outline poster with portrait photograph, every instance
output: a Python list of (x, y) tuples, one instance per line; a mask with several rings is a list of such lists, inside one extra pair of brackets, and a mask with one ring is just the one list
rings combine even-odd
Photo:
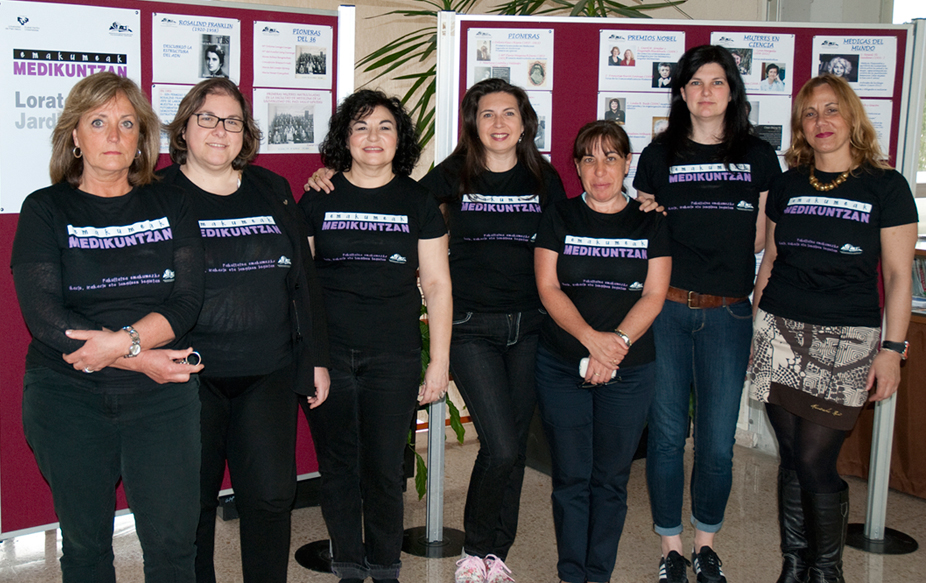
[(685, 33), (678, 31), (644, 31), (601, 30), (599, 46), (599, 91), (619, 90), (624, 91), (649, 91), (669, 92), (677, 62), (685, 50)]
[(204, 79), (216, 77), (228, 78), (237, 84), (240, 79), (240, 61), (241, 49), (240, 20), (234, 19), (181, 15), (154, 12), (152, 16), (152, 43), (153, 83), (177, 83), (194, 84)]
[[(169, 124), (174, 120), (181, 101), (187, 94), (193, 86), (184, 85), (156, 84), (152, 85), (151, 98), (152, 105), (162, 124)], [(160, 136), (160, 153), (165, 154), (169, 153), (169, 140), (166, 132), (161, 131)]]
[(755, 128), (757, 136), (772, 145), (778, 153), (782, 154), (789, 148), (791, 139), (790, 128), (790, 119), (792, 99), (790, 95), (774, 95), (749, 92), (746, 97), (749, 107), (749, 121)]
[(323, 140), (327, 132), (332, 110), (332, 97), (330, 92), (324, 91), (269, 89), (254, 89), (253, 96), (254, 115), (263, 136), (259, 153), (318, 153), (318, 146)]
[(538, 128), (535, 138), (535, 144), (540, 152), (549, 152), (552, 148), (552, 134), (551, 130), (552, 110), (552, 92), (542, 91), (527, 91), (528, 98), (538, 117)]
[(812, 67), (811, 75), (830, 73), (845, 78), (860, 97), (889, 97), (893, 94), (896, 65), (897, 39), (892, 36), (815, 36), (813, 40)]
[(467, 76), (467, 87), (483, 79), (493, 77), (501, 78), (528, 91), (535, 90), (552, 90), (554, 73), (553, 60), (554, 35), (552, 29), (480, 29), (472, 28), (468, 30), (467, 48), (469, 52)]
[(747, 91), (751, 93), (790, 94), (793, 88), (790, 81), (794, 58), (795, 35), (791, 34), (780, 34), (772, 32), (724, 32), (711, 33), (711, 44), (725, 47), (729, 50), (743, 79)]
[(49, 185), (48, 165), (51, 154), (51, 135), (70, 91), (77, 82), (95, 73), (108, 71), (141, 83), (141, 23), (138, 11), (72, 4), (8, 1), (0, 3), (0, 22), (2, 26), (0, 37), (0, 54), (5, 63), (0, 69), (0, 99), (4, 131), (0, 146), (0, 213), (19, 213), (24, 199), (30, 192)]
[(867, 115), (872, 123), (877, 134), (879, 144), (882, 151), (886, 156), (889, 155), (892, 136), (891, 135), (891, 127), (893, 108), (893, 103), (891, 100), (879, 99), (861, 99)]
[(331, 89), (333, 76), (332, 49), (333, 38), (332, 27), (262, 21), (254, 21), (254, 86), (305, 89)]
[(632, 152), (641, 152), (652, 140), (655, 136), (666, 128), (668, 124), (670, 97), (665, 93), (639, 93), (617, 92), (603, 92), (598, 94), (596, 109), (598, 113), (598, 119), (609, 119), (621, 124), (630, 139)]

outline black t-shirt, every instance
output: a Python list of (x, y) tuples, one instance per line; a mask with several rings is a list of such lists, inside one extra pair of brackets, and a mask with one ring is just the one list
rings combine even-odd
[(195, 322), (203, 299), (202, 250), (199, 231), (187, 200), (179, 189), (158, 183), (134, 189), (124, 196), (109, 198), (95, 196), (62, 183), (31, 193), (22, 206), (11, 259), (20, 304), (33, 338), (26, 358), (26, 368), (45, 367), (98, 384), (96, 390), (103, 393), (133, 393), (156, 388), (158, 384), (143, 374), (109, 367), (90, 375), (77, 371), (61, 357), (79, 348), (84, 342), (69, 340), (64, 334), (65, 329), (120, 329), (153, 312), (165, 316), (177, 338), (164, 347), (180, 349), (190, 346), (187, 333)]
[(388, 351), (410, 350), (420, 346), (419, 316), (421, 297), (417, 284), (418, 241), (444, 236), (446, 230), (439, 208), (427, 191), (410, 178), (397, 176), (385, 186), (373, 189), (360, 188), (352, 184), (340, 173), (331, 178), (336, 188), (333, 193), (308, 191), (299, 202), (308, 219), (310, 236), (314, 237), (315, 255), (319, 278), (325, 293), (329, 335), (333, 343), (354, 348), (369, 348)]
[(420, 181), (440, 203), (446, 203), (447, 220), (450, 233), (450, 264), (455, 312), (511, 313), (541, 308), (533, 267), (534, 242), (543, 208), (566, 197), (561, 181), (554, 171), (545, 171), (542, 202), (532, 174), (520, 163), (510, 170), (502, 173), (484, 172), (472, 185), (473, 192), (459, 197), (461, 158), (452, 156), (433, 169)]
[(187, 193), (203, 239), (205, 262), (205, 290), (203, 308), (191, 335), (192, 345), (202, 356), (207, 368), (204, 372), (211, 376), (246, 376), (268, 374), (292, 362), (291, 329), (286, 276), (292, 265), (293, 250), (288, 236), (280, 230), (279, 217), (274, 217), (271, 207), (257, 191), (261, 186), (247, 169), (243, 174), (241, 187), (226, 197), (203, 191), (177, 169), (167, 174), (166, 182), (179, 187)]
[(657, 202), (666, 208), (672, 247), (673, 264), (671, 286), (700, 293), (743, 298), (751, 293), (755, 274), (754, 248), (759, 207), (760, 193), (769, 190), (773, 180), (781, 171), (775, 152), (769, 144), (757, 138), (750, 138), (750, 145), (738, 164), (728, 167), (715, 161), (719, 146), (693, 144), (693, 155), (675, 163), (669, 164), (665, 147), (658, 142), (650, 144), (641, 155), (634, 183), (635, 189), (654, 195)]
[[(664, 219), (659, 213), (643, 213), (638, 202), (632, 199), (623, 210), (614, 214), (598, 213), (589, 208), (581, 196), (554, 205), (545, 212), (537, 236), (537, 246), (557, 252), (557, 274), (562, 291), (567, 295), (587, 323), (596, 331), (614, 331), (641, 296), (648, 269), (648, 259), (670, 256), (670, 245)], [(544, 323), (541, 334), (541, 342), (546, 349), (566, 360), (577, 362), (590, 354), (581, 342), (560, 327), (549, 316)], [(650, 328), (631, 347), (620, 366), (633, 366), (652, 362), (656, 356), (652, 332)]]
[[(790, 170), (777, 181), (770, 192), (766, 210), (768, 217), (776, 223), (775, 236), (777, 254), (769, 281), (761, 296), (760, 307), (767, 312), (790, 319), (817, 325), (878, 327), (881, 323), (879, 303), (877, 266), (881, 256), (880, 229), (918, 222), (918, 214), (908, 182), (895, 170), (862, 169), (837, 188), (821, 193), (810, 187), (808, 170), (802, 168)], [(815, 176), (824, 184), (836, 178), (838, 174), (816, 171)]]

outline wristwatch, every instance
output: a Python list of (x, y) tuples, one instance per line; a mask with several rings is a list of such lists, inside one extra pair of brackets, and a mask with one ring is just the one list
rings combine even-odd
[(619, 329), (615, 329), (615, 333), (623, 340), (628, 348), (632, 347), (632, 342), (629, 336), (621, 330)]
[(127, 353), (123, 358), (134, 358), (141, 352), (139, 333), (131, 326), (125, 326), (121, 329), (127, 331), (132, 341)]
[(897, 342), (887, 341), (883, 341), (881, 347), (881, 348), (899, 353), (902, 360), (906, 360), (908, 353), (909, 341)]

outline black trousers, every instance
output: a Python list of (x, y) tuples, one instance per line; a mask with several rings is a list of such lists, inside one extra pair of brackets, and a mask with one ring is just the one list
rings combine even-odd
[(213, 560), (216, 512), (226, 461), (230, 472), (239, 519), (243, 577), (245, 583), (285, 583), (290, 549), (291, 512), (296, 490), (295, 450), (298, 404), (298, 396), (291, 390), (292, 374), (291, 366), (257, 377), (203, 377), (200, 388), (202, 445), (200, 516), (196, 539), (196, 575), (198, 583), (216, 582)]

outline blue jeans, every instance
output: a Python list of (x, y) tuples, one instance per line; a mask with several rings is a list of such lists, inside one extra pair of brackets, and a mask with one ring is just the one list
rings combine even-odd
[(656, 345), (656, 393), (650, 412), (647, 457), (647, 478), (655, 531), (664, 537), (682, 533), (682, 504), (685, 473), (683, 460), (689, 417), (690, 395), (694, 391), (694, 413), (693, 420), (694, 458), (690, 490), (692, 505), (691, 523), (700, 531), (714, 533), (721, 528), (732, 482), (732, 461), (735, 430), (749, 356), (752, 331), (751, 304), (746, 301), (727, 306), (708, 309), (690, 309), (685, 305), (667, 300), (653, 327)]
[(534, 376), (536, 355), (540, 326), (545, 316), (540, 310), (508, 314), (468, 313), (455, 315), (450, 352), (450, 367), (456, 385), (462, 395), (479, 437), (480, 447), (471, 476), (464, 513), (464, 549), (467, 554), (483, 557), (491, 553), (505, 560), (516, 536), (521, 491), (524, 473), (528, 432), (536, 401)]
[(627, 485), (634, 454), (637, 449), (654, 392), (654, 363), (619, 369), (617, 377), (608, 383), (599, 385), (586, 384), (578, 374), (578, 367), (559, 359), (542, 346), (538, 349), (536, 372), (538, 401), (552, 456), (552, 504), (558, 552), (558, 577), (568, 583), (610, 580), (627, 511)]
[(238, 513), (243, 579), (245, 583), (286, 583), (289, 558), (291, 531), (291, 511), (296, 492), (295, 448), (297, 428), (298, 400), (292, 389), (293, 369), (289, 365), (269, 374), (255, 377), (201, 377), (200, 397), (201, 403), (202, 448), (200, 517), (196, 540), (196, 571), (198, 583), (215, 583), (214, 553), (217, 498), (222, 483), (227, 462), (235, 494), (235, 503)]
[(301, 400), (312, 431), (321, 475), (321, 507), (331, 541), (332, 572), (342, 578), (397, 579), (401, 566), (400, 557), (404, 534), (403, 519), (404, 453), (417, 403), (421, 363), (420, 349), (398, 352), (357, 350), (335, 344), (331, 346), (330, 390), (326, 402), (312, 410)]
[(142, 393), (111, 395), (90, 392), (90, 384), (45, 368), (28, 370), (24, 376), (23, 417), (24, 432), (41, 471), (50, 485), (63, 539), (61, 565), (64, 582), (115, 582), (112, 542), (116, 484), (121, 476), (144, 555), (145, 581), (188, 583), (194, 582), (195, 534), (199, 511), (200, 442), (198, 377), (181, 384), (166, 384)]

